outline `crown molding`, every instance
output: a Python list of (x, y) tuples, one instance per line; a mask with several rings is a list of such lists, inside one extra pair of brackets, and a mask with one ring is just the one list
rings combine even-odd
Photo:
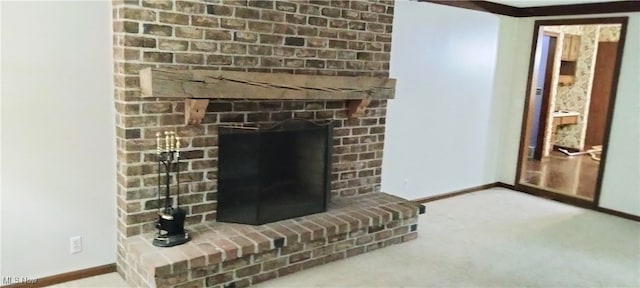
[(532, 17), (577, 15), (615, 13), (640, 12), (640, 3), (637, 1), (626, 1), (604, 2), (581, 4), (558, 5), (521, 8), (487, 1), (471, 1), (459, 0), (455, 1), (437, 0), (418, 0), (418, 2), (425, 2), (467, 9), (514, 17)]

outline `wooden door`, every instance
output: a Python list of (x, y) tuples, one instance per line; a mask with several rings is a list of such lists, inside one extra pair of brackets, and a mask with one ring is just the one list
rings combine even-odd
[(607, 116), (608, 115), (614, 70), (617, 56), (618, 42), (599, 42), (597, 52), (591, 96), (588, 115), (584, 149), (587, 150), (596, 145), (602, 145), (604, 141), (604, 137), (605, 133)]
[(534, 151), (534, 159), (541, 160), (544, 154), (544, 144), (548, 117), (551, 86), (553, 71), (553, 66), (555, 62), (555, 56), (557, 37), (550, 35), (549, 42), (545, 76), (544, 81), (541, 107), (538, 125), (538, 132), (536, 140), (536, 147)]

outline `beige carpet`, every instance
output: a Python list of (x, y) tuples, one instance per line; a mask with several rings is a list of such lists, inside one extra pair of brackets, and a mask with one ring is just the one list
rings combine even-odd
[[(428, 210), (420, 219), (418, 240), (379, 250), (263, 283), (253, 287), (640, 287), (640, 223), (558, 203), (503, 189), (491, 189), (426, 204)], [(125, 283), (114, 273), (62, 284), (54, 287), (122, 287)]]

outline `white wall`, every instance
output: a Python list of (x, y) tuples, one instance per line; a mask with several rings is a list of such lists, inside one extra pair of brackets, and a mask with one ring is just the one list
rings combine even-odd
[(524, 105), (524, 100), (527, 81), (533, 33), (533, 23), (524, 19), (509, 17), (504, 17), (501, 23), (500, 40), (503, 44), (498, 54), (498, 63), (504, 63), (505, 67), (503, 71), (496, 73), (496, 83), (503, 88), (494, 92), (503, 104), (499, 113), (501, 117), (501, 128), (502, 134), (500, 138), (497, 170), (496, 177), (497, 181), (513, 185), (516, 176), (517, 158), (519, 150), (520, 133), (521, 129)]
[(512, 78), (511, 92), (507, 95), (499, 95), (507, 105), (502, 113), (504, 118), (503, 125), (502, 150), (498, 173), (498, 181), (514, 184), (517, 161), (520, 127), (523, 115), (524, 99), (529, 66), (528, 61), (530, 54), (534, 21), (540, 19), (609, 17), (610, 16), (630, 16), (616, 99), (607, 159), (605, 166), (605, 171), (601, 193), (600, 206), (606, 208), (626, 213), (640, 216), (640, 77), (640, 13), (626, 13), (626, 14), (594, 15), (587, 15), (567, 17), (553, 17), (517, 19), (517, 24), (501, 23), (507, 25), (517, 27), (518, 33), (513, 33), (508, 29), (500, 34), (501, 39), (510, 42), (515, 49), (511, 54), (500, 54), (498, 61), (504, 60), (513, 61), (513, 70), (509, 72), (512, 76), (499, 74), (498, 77)]
[(640, 216), (640, 13), (633, 13), (629, 20), (627, 35), (623, 56), (620, 76), (616, 100), (606, 165), (600, 201), (600, 206), (606, 208)]
[(496, 145), (500, 130), (496, 123), (498, 116), (494, 111), (501, 105), (493, 97), (493, 90), (500, 17), (492, 14), (427, 3), (397, 1), (395, 5), (390, 74), (397, 79), (396, 99), (389, 101), (383, 164), (382, 190), (409, 199), (414, 199), (495, 182), (496, 164)]
[[(2, 91), (1, 120), (2, 144), (1, 159), (2, 179), (1, 236), (1, 276), (42, 277), (115, 262), (116, 247), (115, 160), (114, 112), (112, 78), (111, 2), (3, 2), (1, 14), (2, 34)], [(73, 255), (69, 253), (69, 236), (83, 236), (84, 252)]]
[(396, 1), (391, 61), (391, 77), (398, 78), (396, 99), (389, 101), (383, 168), (382, 190), (409, 199), (416, 199), (498, 181), (510, 184), (514, 184), (534, 22), (539, 19), (630, 16), (611, 133), (609, 152), (599, 206), (640, 216), (640, 77), (640, 13), (523, 18), (515, 18), (426, 3)]

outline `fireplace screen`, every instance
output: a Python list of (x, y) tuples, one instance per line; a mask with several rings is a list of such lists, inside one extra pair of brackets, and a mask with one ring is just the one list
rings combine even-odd
[(318, 123), (305, 120), (292, 119), (287, 120), (267, 129), (253, 129), (229, 127), (219, 127), (218, 192), (217, 220), (221, 222), (230, 222), (257, 225), (326, 211), (330, 188), (332, 137), (332, 122)]

